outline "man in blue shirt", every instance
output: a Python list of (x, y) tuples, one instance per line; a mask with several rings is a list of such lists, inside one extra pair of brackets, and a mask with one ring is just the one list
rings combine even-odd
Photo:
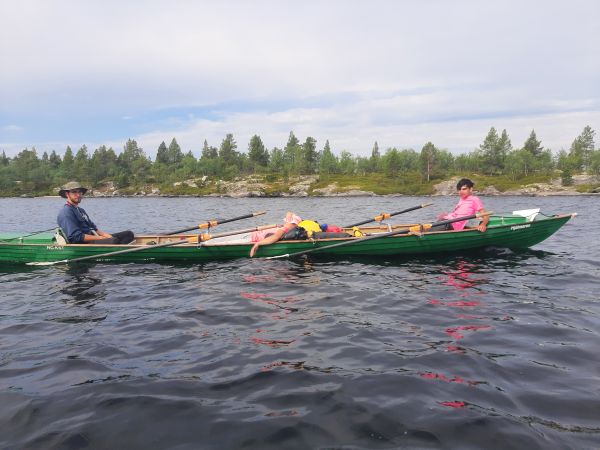
[(68, 183), (59, 190), (59, 195), (68, 200), (59, 213), (57, 219), (58, 224), (64, 233), (68, 242), (75, 244), (84, 244), (88, 243), (97, 244), (128, 244), (134, 240), (134, 234), (129, 230), (121, 232), (110, 234), (100, 230), (91, 220), (83, 208), (79, 207), (81, 201), (83, 196), (87, 191), (80, 183), (73, 181)]

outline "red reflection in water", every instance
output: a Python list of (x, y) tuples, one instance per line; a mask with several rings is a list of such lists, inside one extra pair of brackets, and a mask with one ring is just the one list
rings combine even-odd
[(298, 415), (298, 412), (294, 410), (289, 410), (291, 411), (270, 412), (265, 414), (266, 417), (279, 417), (290, 416), (294, 416)]
[(260, 293), (242, 292), (241, 291), (240, 295), (245, 298), (250, 299), (261, 299), (268, 298), (267, 294)]
[(440, 402), (441, 405), (454, 408), (462, 408), (466, 406), (466, 403), (462, 401), (448, 401), (444, 402)]
[(460, 307), (458, 308), (467, 307), (473, 307), (480, 306), (480, 301), (455, 301), (449, 302), (443, 301), (436, 299), (431, 299), (430, 298), (429, 303), (435, 305), (439, 305), (453, 307)]
[(478, 382), (466, 380), (459, 376), (455, 376), (449, 377), (443, 374), (437, 373), (428, 372), (420, 374), (422, 378), (430, 379), (439, 380), (452, 383), (459, 383), (471, 385), (475, 385), (479, 383)]
[(272, 275), (247, 275), (242, 278), (244, 282), (251, 283), (256, 283), (271, 282), (276, 281), (276, 277)]
[[(433, 298), (427, 302), (431, 305), (453, 308), (468, 309), (481, 307), (482, 303), (480, 299), (473, 299), (472, 296), (478, 296), (485, 295), (485, 292), (478, 288), (478, 285), (484, 283), (486, 279), (478, 279), (475, 275), (475, 265), (467, 261), (459, 261), (455, 266), (445, 271), (445, 277), (439, 277), (444, 285), (452, 287), (455, 295), (462, 299), (458, 300), (448, 300)], [(492, 327), (488, 325), (469, 325), (450, 326), (444, 330), (453, 340), (459, 340), (464, 338), (464, 331), (478, 331), (491, 329)], [(456, 314), (455, 318), (471, 320), (489, 320), (494, 318), (485, 315), (467, 314)], [(447, 351), (465, 354), (466, 349), (453, 343), (447, 346)]]
[(466, 354), (466, 350), (463, 348), (459, 346), (453, 345), (448, 345), (447, 347), (447, 351), (452, 352), (460, 353), (462, 354)]
[(462, 326), (454, 327), (446, 329), (446, 333), (455, 339), (460, 339), (464, 338), (464, 335), (460, 334), (459, 331), (475, 331), (480, 330), (491, 329), (492, 327), (488, 325), (464, 325)]
[(299, 301), (299, 298), (293, 296), (289, 296), (279, 299), (273, 297), (267, 294), (263, 293), (241, 292), (240, 295), (241, 296), (248, 299), (253, 300), (265, 301), (265, 303), (275, 304), (284, 303), (293, 303)]
[[(295, 303), (305, 299), (299, 296), (289, 296), (283, 297), (276, 294), (243, 291), (239, 293), (240, 297), (268, 306), (271, 310), (270, 316), (273, 321), (287, 320), (291, 318), (291, 313), (298, 313), (299, 309), (294, 306)], [(277, 333), (277, 327), (271, 328), (268, 324), (263, 328), (256, 329), (256, 335), (250, 337), (251, 342), (256, 345), (262, 345), (275, 349), (288, 346), (293, 344), (303, 336), (311, 334), (307, 331), (290, 338), (286, 336), (282, 338), (272, 335)], [(289, 271), (276, 270), (268, 275), (249, 275), (243, 276), (243, 281), (246, 283), (271, 285), (273, 287), (282, 282), (293, 284), (306, 281), (300, 279), (297, 273)], [(284, 365), (292, 365), (297, 363), (274, 362), (262, 368), (261, 371), (268, 371), (276, 367)], [(294, 411), (281, 413), (275, 412), (266, 414), (270, 416), (285, 415), (293, 415), (298, 414)], [(298, 320), (303, 318), (308, 314), (303, 314)]]

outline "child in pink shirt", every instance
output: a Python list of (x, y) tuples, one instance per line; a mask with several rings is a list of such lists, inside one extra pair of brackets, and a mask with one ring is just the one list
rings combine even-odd
[(291, 230), (295, 225), (299, 224), (302, 220), (299, 216), (292, 212), (288, 212), (284, 218), (284, 225), (252, 232), (251, 235), (251, 241), (254, 243), (259, 242), (272, 235), (279, 231), (283, 230), (283, 234), (284, 234)]
[[(459, 202), (451, 213), (443, 213), (438, 216), (438, 219), (445, 220), (453, 219), (459, 217), (472, 215), (478, 212), (483, 212), (484, 210), (483, 202), (478, 197), (473, 195), (473, 190), (474, 184), (470, 179), (462, 178), (457, 184), (457, 188), (460, 198)], [(477, 227), (480, 232), (485, 232), (489, 221), (489, 216), (484, 216), (483, 220)], [(454, 230), (463, 230), (468, 221), (460, 221), (450, 224)]]
[(268, 235), (267, 237), (266, 232), (264, 237), (257, 235), (252, 236), (252, 242), (255, 242), (250, 252), (250, 257), (253, 257), (260, 246), (264, 245), (268, 245), (274, 243), (278, 241), (289, 231), (297, 227), (302, 220), (299, 216), (292, 212), (288, 212), (284, 219), (284, 225), (272, 231), (272, 234)]

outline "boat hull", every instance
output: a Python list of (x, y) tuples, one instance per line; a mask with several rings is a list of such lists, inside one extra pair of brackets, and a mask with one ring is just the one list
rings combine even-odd
[[(404, 234), (362, 241), (358, 238), (327, 239), (315, 241), (282, 241), (266, 246), (260, 247), (256, 257), (269, 257), (296, 253), (317, 248), (323, 248), (312, 255), (349, 256), (370, 256), (397, 257), (426, 254), (457, 252), (492, 246), (514, 249), (528, 248), (541, 242), (556, 232), (574, 216), (569, 214), (550, 217), (530, 222), (510, 223), (488, 227), (487, 231), (482, 233), (475, 229), (435, 232), (420, 234)], [(137, 246), (74, 244), (60, 245), (53, 242), (50, 235), (22, 239), (22, 241), (0, 241), (0, 263), (23, 263), (50, 262), (98, 255), (94, 261), (129, 262), (204, 262), (248, 257), (252, 244), (234, 244), (210, 245), (210, 241), (205, 245), (187, 244), (158, 248), (149, 247), (145, 250), (110, 256), (99, 256), (111, 252), (131, 248)], [(357, 240), (351, 245), (340, 246), (328, 249), (329, 245), (349, 240)]]

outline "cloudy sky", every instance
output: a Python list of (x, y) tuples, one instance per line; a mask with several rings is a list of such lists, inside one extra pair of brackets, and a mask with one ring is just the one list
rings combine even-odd
[(301, 140), (313, 136), (320, 150), (328, 138), (334, 151), (368, 155), (376, 140), (382, 150), (391, 147), (420, 149), (428, 141), (457, 153), (475, 149), (483, 140), (491, 126), (508, 131), (514, 146), (521, 146), (533, 128), (543, 145), (555, 151), (568, 147), (587, 124), (600, 133), (600, 2), (593, 0), (524, 0), (314, 1), (254, 0), (224, 1), (0, 0), (0, 149), (12, 156), (25, 147), (62, 153), (68, 144), (75, 149), (85, 144), (92, 150), (105, 143), (120, 151), (127, 138), (134, 138), (152, 158), (160, 142), (176, 138), (184, 150), (199, 154), (204, 140), (217, 147), (226, 134), (232, 132), (242, 152), (253, 134), (258, 134), (268, 148), (285, 146), (290, 130)]

